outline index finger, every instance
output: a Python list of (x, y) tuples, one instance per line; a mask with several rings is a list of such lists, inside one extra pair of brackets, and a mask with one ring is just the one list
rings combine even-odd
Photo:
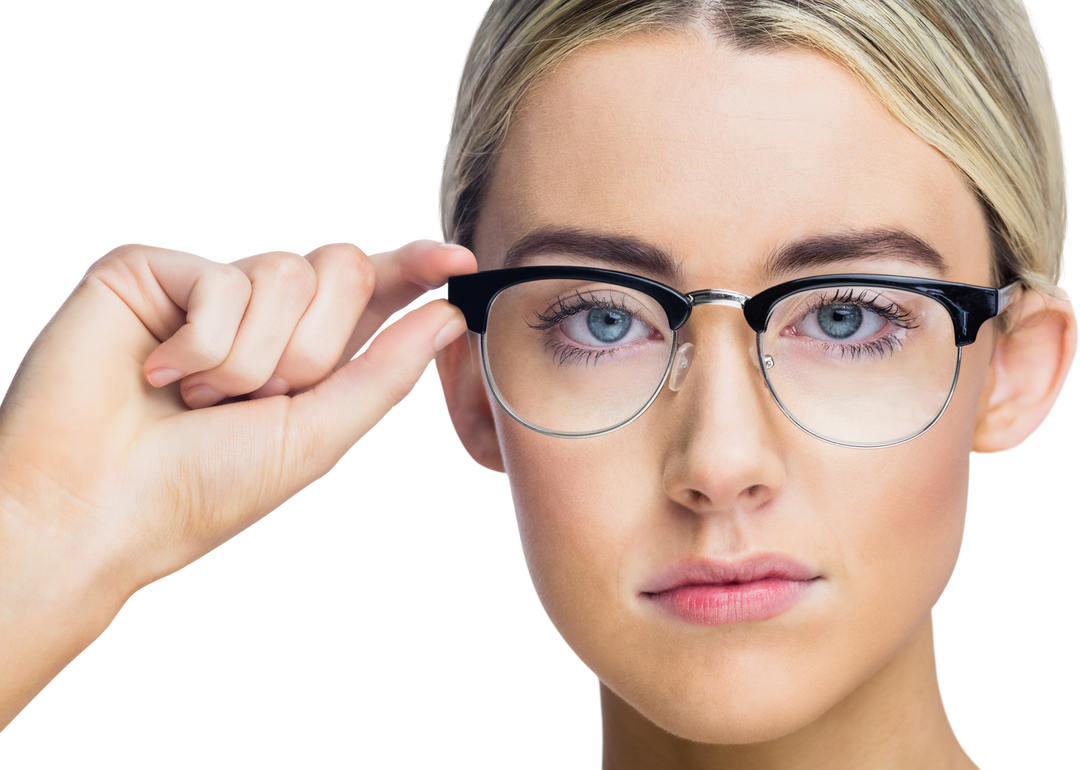
[(476, 259), (468, 248), (454, 244), (445, 244), (438, 240), (425, 238), (408, 241), (395, 248), (388, 248), (368, 255), (375, 266), (376, 275), (375, 292), (367, 306), (377, 314), (383, 316), (383, 323), (393, 315), (414, 306), (420, 300), (444, 287), (449, 276), (476, 272)]
[(410, 243), (397, 250), (372, 256), (376, 277), (374, 291), (338, 362), (338, 368), (348, 362), (388, 319), (394, 313), (403, 308), (426, 292), (443, 285), (450, 276), (475, 272), (477, 268), (475, 257), (469, 250), (461, 246), (425, 240)]

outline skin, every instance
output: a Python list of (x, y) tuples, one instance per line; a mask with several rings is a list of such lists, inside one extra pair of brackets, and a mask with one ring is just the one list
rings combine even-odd
[[(187, 565), (250, 525), (323, 474), (412, 387), (436, 352), (465, 329), (460, 312), (439, 300), (411, 312), (381, 332), (362, 355), (352, 358), (390, 315), (451, 275), (476, 270), (470, 252), (426, 241), (371, 258), (353, 245), (327, 245), (304, 256), (277, 252), (222, 265), (190, 254), (142, 246), (120, 247), (95, 264), (28, 353), (0, 409), (0, 727), (5, 726), (68, 663), (101, 634), (134, 591)], [(214, 406), (222, 399), (254, 392), (260, 397)]]
[[(1029, 295), (1016, 317), (1042, 319), (1042, 334), (998, 336), (990, 323), (965, 351), (961, 377), (947, 414), (927, 435), (893, 448), (863, 451), (834, 446), (805, 435), (778, 410), (746, 351), (755, 338), (739, 314), (724, 308), (697, 309), (680, 338), (698, 346), (693, 368), (679, 394), (666, 390), (641, 418), (615, 433), (582, 440), (555, 439), (527, 429), (507, 417), (485, 394), (473, 344), (460, 339), (440, 358), (448, 402), (464, 444), (479, 462), (509, 473), (526, 557), (539, 596), (560, 633), (601, 681), (606, 767), (972, 767), (948, 726), (935, 679), (930, 612), (955, 566), (963, 531), (970, 450), (1004, 448), (1021, 439), (1045, 416), (1075, 347), (1075, 324), (1065, 301)], [(918, 275), (980, 285), (990, 284), (990, 248), (985, 219), (975, 196), (949, 161), (894, 120), (847, 70), (813, 53), (740, 54), (696, 32), (631, 37), (585, 47), (533, 86), (503, 148), (477, 231), (476, 252), (482, 268), (498, 267), (513, 242), (542, 228), (572, 228), (634, 237), (669, 250), (681, 265), (680, 291), (724, 287), (752, 295), (784, 279), (835, 272)], [(649, 579), (687, 557), (734, 559), (779, 552), (811, 566), (819, 578), (796, 606), (771, 619), (703, 629), (659, 613), (641, 593)], [(766, 278), (761, 269), (768, 254), (795, 239), (872, 228), (899, 229), (917, 236), (945, 257), (942, 273), (895, 258), (853, 261)], [(1029, 373), (1022, 372), (1019, 349), (1056, 353)], [(533, 262), (608, 265), (550, 253)]]
[[(189, 254), (142, 246), (122, 247), (96, 262), (29, 351), (0, 409), (0, 724), (5, 725), (66, 665), (102, 632), (133, 593), (215, 548), (329, 470), (411, 387), (437, 352), (452, 415), (465, 446), (482, 465), (509, 470), (526, 553), (540, 596), (559, 630), (601, 679), (607, 767), (964, 767), (936, 692), (929, 613), (954, 564), (962, 528), (968, 451), (1006, 449), (1033, 431), (1054, 402), (1076, 345), (1075, 322), (1064, 298), (1028, 296), (1014, 312), (1015, 332), (995, 338), (991, 328), (967, 351), (957, 399), (928, 437), (894, 449), (857, 453), (812, 440), (780, 416), (748, 360), (748, 329), (726, 308), (702, 308), (686, 331), (699, 353), (682, 392), (664, 395), (642, 419), (617, 434), (575, 443), (522, 430), (491, 406), (460, 313), (439, 300), (422, 306), (371, 338), (392, 313), (452, 276), (477, 269), (473, 255), (460, 247), (418, 242), (371, 258), (353, 245), (328, 245), (304, 256), (270, 252), (224, 266)], [(592, 47), (567, 61), (534, 89), (509, 138), (481, 223), (477, 250), (487, 268), (522, 234), (549, 223), (629, 233), (667, 247), (682, 263), (685, 288), (724, 287), (752, 293), (764, 287), (759, 261), (777, 244), (825, 229), (878, 226), (907, 228), (946, 255), (949, 279), (985, 284), (990, 270), (985, 226), (973, 197), (948, 163), (893, 122), (842, 69), (808, 54), (747, 57), (689, 33)], [(640, 603), (640, 581), (687, 554), (736, 555), (762, 549), (786, 552), (812, 565), (822, 576), (806, 600), (771, 621), (703, 630), (659, 616)], [(912, 272), (902, 259), (873, 264), (879, 272)]]

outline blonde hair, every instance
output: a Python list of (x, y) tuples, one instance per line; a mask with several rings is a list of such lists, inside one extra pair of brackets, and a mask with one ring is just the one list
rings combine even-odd
[(529, 86), (561, 59), (585, 45), (640, 31), (704, 26), (727, 43), (746, 50), (773, 50), (791, 46), (817, 51), (836, 60), (860, 78), (897, 120), (945, 155), (965, 175), (984, 206), (993, 244), (994, 277), (1000, 284), (1019, 278), (1034, 289), (1047, 290), (1059, 280), (1065, 227), (1064, 172), (1058, 127), (1047, 71), (1027, 15), (1018, 0), (495, 0), (483, 19), (469, 53), (461, 84), (444, 169), (442, 191), (443, 226), (445, 239), (472, 247), (478, 216), (501, 148), (516, 110)]

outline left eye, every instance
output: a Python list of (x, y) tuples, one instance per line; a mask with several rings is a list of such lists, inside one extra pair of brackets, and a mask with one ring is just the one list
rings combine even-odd
[(615, 307), (595, 307), (575, 314), (564, 320), (560, 326), (564, 334), (577, 344), (594, 347), (613, 345), (617, 343), (627, 344), (648, 336), (649, 328), (632, 314)]
[(860, 342), (872, 337), (882, 330), (888, 321), (880, 315), (856, 305), (847, 303), (831, 303), (822, 306), (815, 312), (809, 313), (794, 325), (796, 333), (827, 342)]

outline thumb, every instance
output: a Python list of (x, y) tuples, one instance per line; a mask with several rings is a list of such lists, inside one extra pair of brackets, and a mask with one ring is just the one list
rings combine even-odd
[(329, 471), (344, 453), (410, 392), (436, 353), (463, 333), (467, 326), (461, 311), (444, 300), (436, 300), (408, 313), (376, 336), (365, 351), (314, 388), (294, 397), (286, 428), (286, 454), (298, 468), (304, 468), (313, 480)]

